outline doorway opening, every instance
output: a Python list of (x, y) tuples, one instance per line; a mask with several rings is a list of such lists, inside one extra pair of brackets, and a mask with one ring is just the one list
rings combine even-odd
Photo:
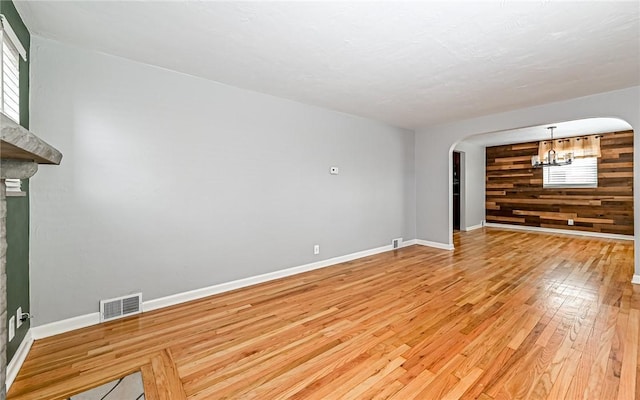
[(452, 164), (453, 172), (452, 176), (453, 182), (452, 181), (453, 194), (453, 227), (454, 231), (460, 231), (461, 222), (461, 177), (461, 153), (454, 150), (452, 160), (453, 166)]

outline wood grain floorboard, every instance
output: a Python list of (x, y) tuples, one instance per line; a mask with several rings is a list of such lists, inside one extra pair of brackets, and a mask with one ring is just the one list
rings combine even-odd
[(633, 271), (633, 242), (485, 228), (454, 235), (455, 252), (412, 246), (134, 316), (36, 341), (8, 395), (9, 400), (61, 399), (140, 369), (148, 399), (447, 399), (541, 399), (556, 400), (593, 399), (630, 400), (639, 398), (640, 316), (640, 286), (630, 284)]

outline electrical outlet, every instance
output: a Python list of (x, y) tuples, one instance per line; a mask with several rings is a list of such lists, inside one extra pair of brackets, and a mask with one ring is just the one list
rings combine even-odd
[(320, 252), (320, 246), (318, 245), (314, 245), (314, 255), (318, 255)]
[(569, 226), (573, 226), (574, 224), (574, 220), (572, 219), (568, 219), (568, 221), (567, 221)]
[(10, 341), (14, 338), (15, 334), (15, 316), (13, 316), (9, 319), (8, 334), (8, 340)]
[(392, 248), (395, 249), (399, 248), (400, 247), (402, 242), (402, 238), (397, 238), (392, 240)]
[(16, 328), (19, 328), (22, 324), (22, 308), (20, 307), (19, 306), (16, 312)]

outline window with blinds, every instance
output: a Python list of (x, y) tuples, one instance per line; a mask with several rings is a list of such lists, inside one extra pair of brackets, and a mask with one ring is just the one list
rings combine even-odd
[(598, 179), (597, 157), (588, 157), (586, 158), (576, 158), (570, 165), (550, 167), (543, 168), (543, 188), (592, 188), (597, 187)]
[[(20, 122), (19, 102), (19, 60), (22, 55), (12, 40), (16, 39), (15, 35), (5, 19), (4, 16), (0, 16), (0, 111), (13, 120), (18, 123)], [(21, 181), (18, 179), (5, 179), (6, 189), (7, 196), (20, 196), (25, 195), (21, 188)]]
[(0, 65), (2, 81), (0, 87), (1, 102), (0, 103), (0, 111), (15, 121), (19, 123), (20, 116), (19, 111), (19, 62), (20, 54), (9, 38), (4, 29), (0, 31), (2, 52), (0, 54)]

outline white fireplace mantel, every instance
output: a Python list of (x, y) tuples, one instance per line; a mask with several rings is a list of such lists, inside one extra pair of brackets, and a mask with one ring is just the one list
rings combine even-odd
[[(6, 294), (6, 253), (7, 249), (6, 234), (6, 192), (5, 179), (28, 179), (37, 172), (38, 164), (60, 164), (63, 155), (56, 149), (0, 112), (0, 321), (5, 321), (7, 313)], [(0, 323), (0, 400), (5, 398), (5, 384), (7, 368), (6, 352), (7, 334), (7, 327), (5, 323)]]

